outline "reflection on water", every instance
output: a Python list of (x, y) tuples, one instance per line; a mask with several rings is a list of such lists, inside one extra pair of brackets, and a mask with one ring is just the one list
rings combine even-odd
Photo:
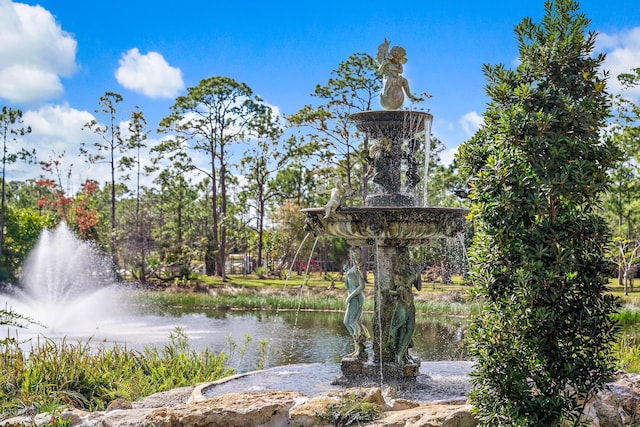
[[(40, 335), (59, 340), (65, 338), (70, 342), (90, 339), (94, 343), (119, 343), (133, 349), (141, 349), (146, 345), (162, 346), (167, 343), (170, 332), (176, 327), (182, 327), (194, 349), (199, 350), (208, 347), (214, 351), (230, 351), (230, 339), (238, 345), (229, 364), (242, 372), (255, 369), (259, 359), (258, 345), (260, 340), (267, 340), (265, 368), (298, 363), (339, 363), (342, 356), (352, 351), (353, 342), (343, 324), (343, 313), (337, 312), (251, 311), (206, 311), (190, 312), (177, 310), (161, 311), (142, 308), (134, 315), (124, 315), (115, 320), (83, 329), (79, 328), (69, 333), (54, 332), (35, 326), (28, 330), (17, 330), (20, 339), (28, 339)], [(418, 316), (411, 353), (425, 361), (448, 360), (466, 360), (466, 355), (461, 349), (461, 339), (467, 322), (461, 319)], [(244, 355), (239, 354), (246, 334), (252, 339)], [(16, 331), (9, 330), (10, 336), (15, 336)], [(5, 330), (1, 337), (7, 336)]]

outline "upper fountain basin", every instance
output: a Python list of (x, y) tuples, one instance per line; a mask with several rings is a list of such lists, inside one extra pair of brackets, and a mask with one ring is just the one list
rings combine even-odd
[(410, 138), (417, 134), (424, 131), (426, 126), (434, 118), (431, 114), (421, 111), (399, 110), (369, 110), (351, 114), (350, 117), (355, 123), (358, 130), (368, 133), (372, 138), (390, 137), (403, 139)]
[(329, 217), (325, 219), (325, 208), (315, 208), (301, 209), (307, 216), (306, 223), (310, 231), (319, 232), (332, 236), (345, 238), (351, 245), (369, 245), (375, 242), (382, 245), (422, 245), (434, 238), (457, 236), (465, 230), (465, 217), (469, 211), (459, 208), (425, 207), (379, 207), (361, 207), (341, 208), (331, 213)]

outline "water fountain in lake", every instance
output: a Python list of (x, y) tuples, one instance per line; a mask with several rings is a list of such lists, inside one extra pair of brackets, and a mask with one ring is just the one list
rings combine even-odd
[[(362, 303), (354, 303), (355, 295), (349, 295), (345, 324), (354, 338), (354, 352), (344, 357), (341, 363), (342, 374), (347, 380), (380, 379), (386, 381), (413, 381), (419, 374), (420, 360), (411, 356), (410, 351), (415, 324), (415, 309), (413, 299), (413, 287), (420, 289), (422, 266), (411, 259), (411, 248), (427, 244), (432, 239), (445, 237), (454, 238), (464, 232), (466, 210), (462, 209), (419, 206), (417, 192), (420, 186), (417, 157), (422, 134), (427, 152), (430, 144), (429, 132), (433, 116), (427, 112), (401, 110), (405, 95), (416, 101), (410, 92), (407, 81), (401, 75), (405, 49), (396, 46), (388, 52), (387, 40), (378, 48), (378, 62), (385, 77), (381, 103), (385, 110), (360, 112), (350, 115), (358, 130), (367, 134), (372, 143), (370, 166), (376, 191), (367, 197), (362, 207), (343, 207), (345, 191), (338, 179), (330, 201), (325, 207), (304, 209), (307, 228), (315, 233), (344, 238), (351, 247), (351, 254), (358, 254), (362, 247), (369, 247), (375, 257), (374, 276), (375, 299), (372, 323), (372, 354), (367, 354), (365, 343), (369, 335), (360, 322)], [(348, 291), (354, 294), (361, 292), (363, 284), (361, 263), (354, 258), (354, 266), (347, 274), (346, 284)]]
[(30, 253), (22, 268), (21, 287), (12, 287), (12, 294), (7, 297), (6, 305), (15, 311), (35, 321), (45, 329), (48, 337), (60, 335), (71, 337), (78, 336), (84, 338), (93, 334), (103, 326), (116, 323), (121, 306), (120, 293), (115, 291), (116, 278), (111, 260), (90, 243), (84, 242), (76, 238), (63, 222), (56, 229), (43, 231), (34, 249)]

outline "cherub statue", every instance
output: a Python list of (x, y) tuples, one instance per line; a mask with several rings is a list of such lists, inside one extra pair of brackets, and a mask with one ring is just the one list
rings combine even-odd
[(379, 69), (383, 76), (383, 89), (380, 98), (380, 102), (383, 108), (388, 109), (399, 109), (403, 104), (405, 95), (413, 101), (420, 101), (420, 99), (412, 95), (410, 91), (407, 79), (402, 76), (403, 69), (403, 65), (407, 62), (405, 49), (399, 46), (393, 46), (389, 52), (389, 46), (390, 42), (385, 38), (383, 42), (379, 45), (376, 57)]
[(350, 188), (346, 188), (343, 184), (342, 178), (337, 174), (334, 179), (334, 187), (331, 191), (331, 195), (329, 200), (325, 207), (325, 214), (324, 218), (327, 218), (340, 207), (345, 197), (352, 196), (352, 192)]

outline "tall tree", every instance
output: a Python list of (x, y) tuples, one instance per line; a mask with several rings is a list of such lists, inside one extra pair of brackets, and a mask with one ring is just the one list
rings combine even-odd
[(117, 112), (116, 104), (122, 102), (123, 98), (120, 94), (112, 92), (106, 92), (99, 99), (100, 108), (94, 111), (102, 115), (106, 118), (106, 123), (102, 123), (94, 119), (85, 124), (84, 128), (89, 129), (101, 139), (93, 143), (89, 149), (84, 142), (81, 147), (81, 153), (86, 156), (87, 160), (91, 163), (106, 163), (109, 165), (110, 177), (110, 189), (111, 193), (110, 206), (110, 223), (111, 225), (110, 250), (114, 256), (116, 251), (115, 244), (116, 228), (117, 224), (116, 219), (116, 202), (117, 198), (116, 181), (116, 172), (121, 168), (131, 164), (121, 155), (126, 152), (128, 148), (127, 141), (122, 138)]
[[(610, 129), (609, 139), (621, 150), (622, 157), (611, 171), (612, 184), (605, 198), (605, 204), (614, 232), (614, 256), (617, 260), (618, 266), (618, 279), (619, 285), (624, 287), (624, 294), (628, 294), (629, 288), (633, 289), (633, 276), (640, 258), (640, 186), (639, 182), (640, 174), (640, 106), (621, 96), (617, 96), (614, 101), (619, 113)], [(620, 74), (618, 78), (625, 88), (632, 88), (640, 84), (640, 68), (636, 68), (627, 73)]]
[(273, 181), (272, 175), (282, 168), (291, 154), (291, 150), (282, 150), (279, 143), (282, 131), (275, 118), (271, 115), (264, 115), (265, 122), (260, 126), (255, 143), (245, 154), (241, 161), (246, 181), (243, 192), (247, 195), (246, 200), (253, 201), (256, 215), (256, 226), (258, 234), (257, 243), (257, 265), (261, 267), (263, 259), (264, 227), (267, 210), (267, 203), (278, 195), (279, 190), (272, 185)]
[(320, 99), (322, 103), (317, 106), (307, 105), (294, 114), (286, 117), (290, 126), (309, 130), (311, 132), (298, 136), (317, 143), (322, 155), (322, 160), (335, 165), (344, 160), (346, 182), (349, 187), (353, 187), (354, 165), (359, 165), (360, 174), (358, 178), (363, 198), (366, 197), (367, 179), (366, 157), (369, 151), (366, 135), (358, 135), (349, 116), (353, 113), (372, 109), (373, 100), (381, 90), (382, 78), (377, 72), (377, 66), (374, 59), (369, 54), (355, 53), (339, 64), (337, 69), (331, 72), (331, 76), (325, 85), (318, 84), (311, 95)]
[(619, 157), (614, 144), (601, 140), (601, 132), (610, 113), (609, 99), (605, 90), (606, 76), (599, 71), (605, 56), (593, 54), (596, 33), (587, 32), (588, 21), (574, 0), (546, 1), (543, 20), (537, 24), (527, 17), (514, 29), (519, 42), (520, 64), (515, 71), (501, 65), (484, 67), (488, 83), (486, 89), (491, 100), (484, 114), (484, 125), (471, 140), (460, 147), (461, 169), (469, 176), (471, 208), (476, 234), (469, 254), (470, 278), (475, 293), (484, 303), (484, 311), (474, 318), (467, 333), (470, 354), (476, 361), (470, 398), (483, 426), (558, 426), (571, 421), (576, 425), (581, 412), (580, 403), (604, 387), (612, 372), (611, 344), (617, 333), (611, 315), (617, 308), (617, 300), (608, 292), (608, 263), (604, 255), (610, 236), (608, 228), (598, 213), (599, 200), (608, 183), (607, 171)]
[(2, 139), (2, 162), (0, 198), (0, 261), (3, 261), (4, 231), (5, 226), (6, 174), (7, 166), (20, 160), (25, 161), (32, 159), (35, 155), (35, 150), (30, 152), (24, 148), (17, 150), (10, 150), (9, 144), (17, 143), (20, 137), (31, 132), (30, 126), (24, 127), (21, 110), (3, 106), (0, 115), (0, 136)]
[(135, 198), (135, 233), (129, 233), (129, 247), (132, 248), (137, 255), (135, 265), (138, 272), (138, 280), (142, 283), (146, 283), (146, 267), (147, 250), (149, 246), (149, 237), (148, 228), (142, 219), (147, 216), (141, 210), (141, 177), (150, 170), (142, 167), (141, 150), (146, 147), (146, 141), (150, 132), (146, 127), (147, 123), (143, 112), (136, 108), (130, 115), (131, 120), (128, 126), (129, 134), (127, 147), (135, 151), (135, 157), (123, 157), (123, 163), (128, 166), (135, 169), (135, 181), (136, 185)]
[[(280, 189), (279, 197), (276, 198), (277, 204), (280, 205), (286, 202), (290, 202), (298, 206), (305, 207), (317, 206), (322, 202), (326, 203), (325, 198), (320, 198), (319, 183), (318, 176), (325, 176), (330, 173), (324, 167), (311, 167), (311, 165), (304, 165), (301, 160), (300, 162), (293, 161), (277, 171), (273, 185)], [(333, 174), (334, 169), (329, 169), (331, 174)]]
[[(205, 202), (199, 199), (199, 189), (193, 184), (190, 172), (190, 166), (187, 153), (179, 152), (170, 158), (171, 162), (162, 169), (154, 181), (158, 190), (151, 193), (149, 199), (149, 209), (154, 225), (151, 236), (155, 244), (157, 255), (156, 267), (175, 272), (188, 272), (191, 268), (191, 262), (196, 254), (204, 254), (206, 245), (204, 242), (210, 229), (210, 214), (208, 206), (201, 207)], [(208, 181), (206, 178), (200, 185), (209, 187)]]
[(271, 110), (247, 85), (226, 77), (212, 77), (203, 80), (196, 86), (188, 89), (188, 95), (178, 97), (171, 109), (171, 114), (160, 121), (159, 132), (175, 134), (175, 138), (164, 142), (159, 149), (165, 152), (188, 150), (203, 152), (207, 157), (207, 168), (195, 163), (193, 166), (209, 178), (211, 185), (211, 230), (208, 236), (208, 245), (205, 257), (206, 272), (225, 278), (226, 244), (226, 233), (225, 218), (227, 214), (227, 182), (231, 164), (230, 148), (234, 145), (245, 141), (254, 135), (265, 115), (271, 114)]

